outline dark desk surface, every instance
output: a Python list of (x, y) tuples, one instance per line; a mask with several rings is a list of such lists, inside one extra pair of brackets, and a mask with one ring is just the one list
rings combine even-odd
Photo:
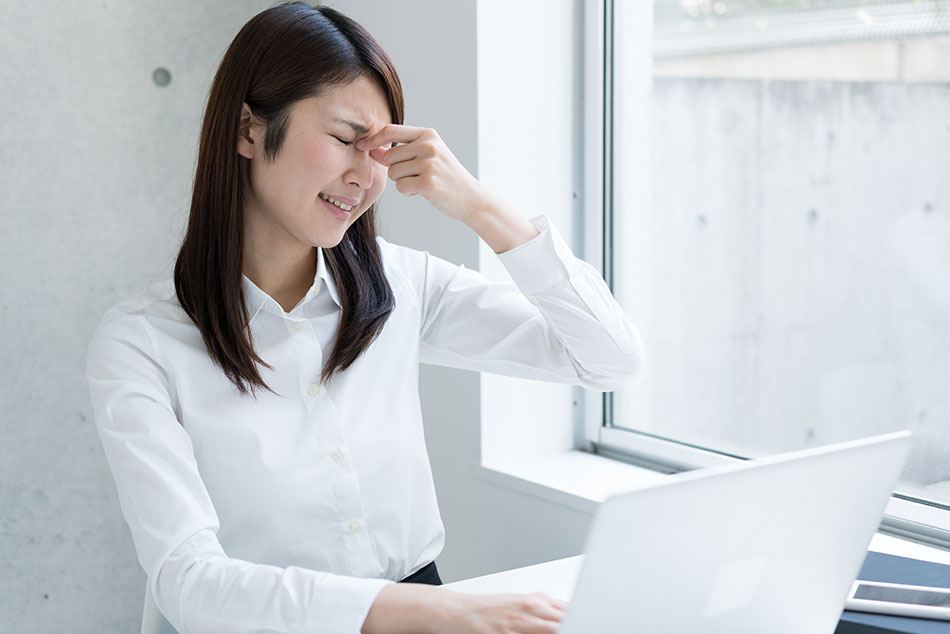
[[(950, 588), (950, 566), (871, 551), (867, 556), (858, 578), (866, 580)], [(950, 621), (940, 621), (845, 611), (834, 634), (950, 634)]]

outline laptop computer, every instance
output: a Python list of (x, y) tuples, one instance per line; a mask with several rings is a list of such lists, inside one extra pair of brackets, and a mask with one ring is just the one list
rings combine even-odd
[(572, 597), (557, 597), (570, 601), (558, 634), (682, 633), (725, 634), (831, 634), (836, 627), (852, 582), (856, 577), (910, 449), (910, 433), (904, 431), (678, 474), (658, 486), (613, 496), (599, 507), (589, 532)]

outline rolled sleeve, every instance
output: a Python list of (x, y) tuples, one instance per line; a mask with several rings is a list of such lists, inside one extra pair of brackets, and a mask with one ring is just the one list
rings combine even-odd
[(214, 533), (206, 529), (190, 537), (171, 554), (163, 566), (155, 585), (156, 605), (181, 634), (197, 634), (201, 632), (292, 632), (296, 634), (355, 634), (359, 632), (378, 593), (393, 581), (349, 577), (291, 566), (285, 568), (248, 562), (225, 555)]
[(514, 284), (490, 281), (480, 273), (455, 265), (425, 253), (422, 261), (424, 288), (420, 295), (423, 309), (420, 358), (423, 362), (540, 380), (573, 383), (593, 390), (611, 391), (625, 386), (642, 367), (643, 349), (641, 338), (595, 267), (575, 257), (558, 231), (543, 214), (530, 221), (541, 233), (521, 245), (497, 255), (512, 277)]
[(523, 244), (497, 255), (523, 293), (530, 295), (550, 289), (571, 276), (577, 267), (577, 260), (559, 232), (549, 221), (544, 215), (534, 218), (530, 221), (541, 233)]
[[(599, 272), (589, 263), (576, 258), (556, 227), (552, 225), (545, 214), (531, 219), (532, 224), (542, 233), (531, 240), (498, 256), (519, 288), (530, 298), (540, 296), (549, 291), (556, 297), (559, 286), (562, 300), (570, 301), (572, 292), (582, 301), (623, 353), (636, 356), (636, 371), (642, 356), (642, 343), (638, 332), (615, 299)], [(564, 284), (565, 279), (569, 284), (569, 290)]]
[(362, 579), (328, 574), (321, 586), (321, 592), (314, 598), (308, 618), (313, 632), (335, 632), (351, 634), (359, 632), (374, 601), (381, 590), (388, 585), (396, 582), (388, 580), (374, 579)]

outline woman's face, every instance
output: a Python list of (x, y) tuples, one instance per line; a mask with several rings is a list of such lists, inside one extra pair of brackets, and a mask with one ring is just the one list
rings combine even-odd
[[(242, 116), (238, 145), (239, 154), (249, 159), (249, 189), (246, 193), (245, 213), (252, 240), (262, 237), (271, 248), (287, 249), (336, 246), (346, 231), (379, 197), (386, 186), (387, 168), (369, 157), (369, 150), (356, 150), (355, 142), (392, 122), (385, 95), (379, 87), (367, 78), (361, 77), (348, 84), (332, 87), (320, 95), (296, 102), (291, 109), (286, 136), (276, 159), (269, 163), (265, 161), (263, 146), (265, 130), (263, 125), (253, 123), (246, 106)], [(352, 208), (348, 212), (326, 200), (327, 195)], [(347, 121), (359, 127), (354, 130)]]

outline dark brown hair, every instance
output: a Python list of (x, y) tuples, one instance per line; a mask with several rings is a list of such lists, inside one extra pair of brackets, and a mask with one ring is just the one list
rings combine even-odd
[[(179, 302), (198, 328), (210, 356), (242, 394), (256, 396), (256, 388), (270, 389), (263, 380), (258, 365), (271, 368), (254, 352), (242, 282), (242, 259), (244, 244), (244, 194), (248, 185), (246, 159), (236, 152), (240, 118), (244, 101), (266, 125), (264, 154), (268, 161), (277, 157), (286, 134), (291, 108), (297, 101), (322, 94), (327, 89), (365, 77), (377, 83), (387, 97), (393, 123), (403, 124), (404, 106), (401, 83), (388, 55), (362, 26), (332, 8), (295, 2), (273, 6), (252, 18), (242, 28), (225, 53), (212, 84), (202, 126), (188, 227), (173, 272)], [(320, 376), (324, 383), (354, 362), (378, 335), (394, 307), (394, 297), (384, 272), (377, 242), (375, 203), (350, 226), (338, 246), (324, 249), (326, 264), (339, 293), (342, 309), (337, 338)]]

